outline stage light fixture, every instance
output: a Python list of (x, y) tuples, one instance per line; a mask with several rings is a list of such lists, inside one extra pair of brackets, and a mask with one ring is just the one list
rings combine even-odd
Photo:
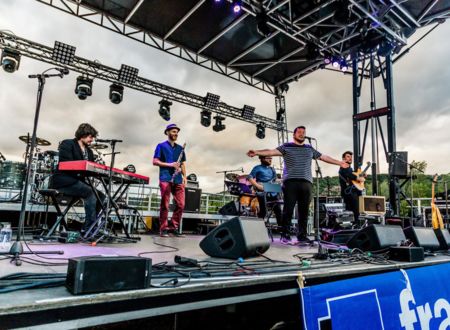
[(219, 132), (225, 129), (226, 127), (226, 125), (225, 125), (221, 122), (227, 118), (218, 115), (214, 117), (215, 121), (215, 123), (213, 127), (213, 129), (215, 132)]
[(241, 11), (242, 7), (241, 1), (233, 1), (233, 12), (235, 13), (239, 13)]
[(12, 73), (19, 69), (20, 61), (21, 56), (19, 52), (16, 51), (11, 49), (5, 48), (2, 52), (1, 60), (1, 64), (4, 70), (9, 73)]
[(255, 109), (254, 107), (246, 105), (244, 105), (244, 106), (241, 113), (241, 117), (248, 120), (252, 120), (254, 115)]
[(264, 139), (265, 137), (265, 127), (266, 127), (265, 123), (261, 122), (256, 125), (256, 136), (260, 139)]
[(121, 85), (117, 84), (114, 84), (110, 85), (109, 97), (110, 101), (114, 104), (120, 104), (123, 98), (124, 87)]
[(268, 37), (272, 34), (272, 31), (268, 24), (268, 17), (265, 11), (263, 11), (256, 16), (257, 26), (257, 32), (262, 36), (267, 38)]
[(159, 102), (160, 107), (159, 110), (159, 114), (164, 120), (169, 121), (170, 119), (170, 107), (172, 104), (173, 103), (167, 100), (163, 99), (160, 101)]
[(216, 109), (218, 106), (220, 100), (220, 96), (215, 94), (209, 93), (208, 91), (207, 95), (204, 100), (204, 106), (210, 109)]
[(85, 100), (87, 97), (92, 95), (92, 92), (93, 80), (88, 77), (82, 76), (78, 76), (76, 84), (75, 93), (78, 97), (81, 100)]
[(198, 179), (196, 174), (194, 173), (192, 173), (187, 176), (187, 180), (197, 182)]
[(134, 84), (136, 80), (138, 75), (139, 69), (123, 64), (122, 64), (119, 72), (118, 79), (121, 82), (125, 84)]
[(201, 120), (201, 125), (205, 127), (209, 127), (211, 124), (211, 112), (207, 110), (204, 110), (200, 112), (201, 117), (200, 122)]
[(331, 63), (331, 58), (327, 56), (325, 57), (324, 58), (324, 63), (327, 65)]
[(72, 64), (73, 60), (74, 60), (75, 56), (76, 47), (57, 41), (55, 41), (54, 47), (52, 53), (52, 60), (56, 61), (62, 64), (68, 65)]
[(284, 117), (285, 112), (285, 108), (281, 107), (280, 107), (277, 112), (276, 115), (276, 120), (278, 121), (282, 121)]
[(334, 68), (338, 68), (340, 65), (340, 61), (338, 57), (333, 56), (331, 60), (332, 65)]
[(346, 72), (348, 69), (348, 65), (345, 59), (343, 57), (340, 62), (340, 70), (344, 72)]
[(124, 169), (123, 167), (123, 170), (131, 173), (136, 173), (136, 167), (132, 164), (127, 165)]

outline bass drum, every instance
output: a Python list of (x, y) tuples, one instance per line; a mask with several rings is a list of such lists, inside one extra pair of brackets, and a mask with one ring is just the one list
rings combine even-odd
[(26, 171), (25, 164), (21, 162), (4, 161), (4, 162), (0, 164), (0, 188), (14, 189), (21, 190), (23, 187)]

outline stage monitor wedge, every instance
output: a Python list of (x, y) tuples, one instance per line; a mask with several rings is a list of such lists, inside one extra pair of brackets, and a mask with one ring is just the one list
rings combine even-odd
[(362, 229), (358, 232), (347, 242), (347, 246), (352, 249), (356, 248), (365, 251), (377, 251), (385, 249), (391, 246), (395, 246), (406, 240), (405, 234), (400, 226), (371, 225)]
[(407, 238), (413, 242), (416, 247), (423, 247), (427, 251), (435, 251), (440, 249), (440, 244), (436, 235), (433, 228), (427, 227), (429, 228), (423, 227), (415, 227), (411, 226), (403, 230)]
[(270, 241), (264, 221), (259, 219), (242, 219), (235, 217), (225, 222), (210, 232), (200, 243), (200, 248), (208, 255), (212, 257), (234, 259), (252, 257), (257, 256), (267, 251), (270, 246)]

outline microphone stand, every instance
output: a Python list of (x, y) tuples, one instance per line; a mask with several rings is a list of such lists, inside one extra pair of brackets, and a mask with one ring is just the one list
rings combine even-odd
[(23, 254), (63, 254), (63, 251), (24, 251), (22, 243), (23, 238), (22, 234), (24, 231), (24, 226), (26, 211), (28, 189), (31, 173), (31, 167), (34, 150), (36, 146), (36, 140), (39, 117), (43, 93), (46, 81), (46, 78), (57, 77), (63, 78), (63, 73), (55, 74), (47, 74), (45, 73), (55, 68), (51, 68), (40, 74), (32, 75), (28, 77), (32, 79), (37, 78), (38, 80), (37, 100), (34, 118), (34, 123), (30, 146), (27, 155), (28, 159), (26, 165), (26, 174), (22, 199), (21, 204), (21, 208), (16, 240), (11, 247), (9, 252), (0, 254), (1, 255), (7, 254), (12, 256), (12, 259), (18, 267), (23, 263), (20, 257)]
[[(316, 186), (315, 205), (314, 219), (315, 235), (315, 240), (318, 244), (319, 250), (319, 254), (321, 251), (320, 228), (319, 213), (319, 178), (322, 178), (322, 174), (321, 169), (319, 163), (317, 159), (314, 159), (315, 161)], [(318, 145), (317, 140), (315, 139), (315, 148), (317, 151)], [(311, 143), (311, 139), (308, 139), (310, 143)]]

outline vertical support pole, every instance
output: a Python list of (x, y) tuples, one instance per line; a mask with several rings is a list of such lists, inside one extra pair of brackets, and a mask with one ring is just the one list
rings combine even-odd
[[(377, 168), (378, 166), (377, 162), (378, 154), (377, 156), (378, 148), (378, 143), (376, 133), (375, 118), (371, 117), (370, 120), (371, 129), (372, 157), (372, 195), (378, 195), (378, 172)], [(376, 108), (375, 84), (374, 83), (375, 75), (375, 71), (376, 67), (375, 66), (373, 54), (370, 54), (370, 93), (371, 97), (370, 108), (373, 112)]]
[[(281, 95), (277, 95), (275, 98), (275, 105), (277, 125), (278, 145), (288, 142), (288, 134), (287, 123), (286, 108), (285, 97)], [(283, 158), (279, 156), (280, 164), (280, 168), (283, 168)]]
[(356, 170), (360, 165), (362, 161), (361, 159), (360, 146), (360, 126), (359, 122), (355, 117), (359, 112), (359, 107), (360, 89), (358, 85), (359, 78), (358, 65), (358, 58), (355, 54), (352, 60), (352, 91), (353, 91), (352, 95), (353, 101), (353, 151), (354, 169)]
[[(389, 155), (396, 151), (396, 142), (395, 111), (393, 91), (393, 83), (392, 60), (392, 55), (388, 54), (385, 61), (386, 65), (386, 94), (387, 106), (390, 111), (387, 117), (388, 145), (388, 151)], [(399, 215), (400, 207), (400, 198), (398, 188), (398, 178), (397, 178), (389, 173), (389, 199), (393, 215)]]

